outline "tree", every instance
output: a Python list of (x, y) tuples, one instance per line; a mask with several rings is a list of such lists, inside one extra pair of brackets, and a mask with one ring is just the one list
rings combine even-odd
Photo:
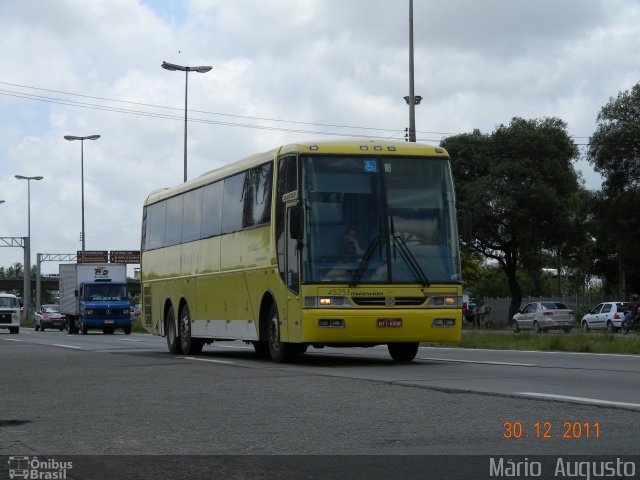
[(561, 244), (565, 225), (570, 217), (570, 200), (579, 189), (578, 176), (572, 163), (578, 156), (578, 148), (568, 135), (566, 123), (557, 118), (548, 118), (529, 120), (515, 117), (508, 126), (500, 125), (490, 136), (477, 131), (450, 137), (441, 142), (452, 158), (452, 167), (459, 201), (465, 205), (471, 215), (472, 239), (463, 243), (488, 257), (494, 259), (505, 273), (511, 298), (509, 321), (519, 308), (522, 298), (521, 286), (516, 275), (519, 269), (538, 272), (542, 267), (543, 249), (550, 249)]
[(637, 242), (635, 237), (640, 230), (640, 216), (637, 209), (640, 204), (640, 84), (636, 84), (630, 91), (620, 92), (616, 98), (611, 98), (598, 114), (596, 131), (589, 139), (588, 158), (594, 169), (604, 177), (603, 189), (599, 194), (594, 217), (594, 235), (597, 240), (597, 247), (604, 261), (599, 263), (599, 273), (605, 281), (605, 290), (612, 294), (611, 285), (617, 285), (619, 294), (626, 298), (630, 292), (640, 291), (640, 256), (637, 252)]

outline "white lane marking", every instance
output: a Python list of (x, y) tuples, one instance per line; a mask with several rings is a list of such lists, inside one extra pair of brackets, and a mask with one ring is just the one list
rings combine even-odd
[(418, 357), (417, 359), (421, 360), (440, 361), (444, 362), (461, 363), (484, 364), (492, 365), (511, 366), (515, 366), (532, 367), (539, 366), (536, 364), (521, 363), (501, 362), (489, 361), (473, 360), (451, 359), (446, 358), (424, 357)]
[(532, 392), (516, 392), (516, 394), (537, 397), (573, 401), (583, 403), (595, 404), (599, 405), (622, 406), (627, 407), (640, 408), (640, 404), (636, 403), (611, 401), (584, 397), (578, 397), (561, 395)]
[(446, 350), (451, 351), (456, 350), (466, 352), (470, 351), (485, 352), (525, 353), (531, 353), (549, 355), (566, 355), (601, 356), (623, 357), (628, 358), (636, 357), (639, 355), (627, 354), (605, 353), (577, 352), (557, 351), (522, 350), (489, 349), (483, 348), (478, 348), (448, 347), (419, 347), (422, 349)]
[(15, 339), (7, 338), (8, 339), (4, 339), (2, 340), (9, 341), (17, 342), (21, 342), (23, 341), (19, 339)]
[(137, 342), (141, 342), (141, 340), (133, 339), (119, 339), (122, 341)]
[(192, 357), (183, 357), (184, 359), (189, 360), (193, 360), (207, 362), (211, 363), (230, 364), (235, 364), (235, 362), (229, 361), (218, 360), (202, 358)]
[(53, 346), (55, 346), (65, 348), (81, 350), (85, 350), (85, 349), (81, 347), (68, 345), (60, 344), (53, 344)]

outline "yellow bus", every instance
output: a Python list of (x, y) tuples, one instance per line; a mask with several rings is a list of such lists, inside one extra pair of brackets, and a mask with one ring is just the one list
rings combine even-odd
[(178, 354), (199, 354), (204, 345), (220, 340), (240, 340), (252, 343), (257, 353), (278, 362), (288, 362), (311, 347), (387, 345), (392, 359), (403, 363), (414, 359), (420, 342), (459, 341), (461, 333), (462, 307), (461, 275), (454, 188), (448, 154), (445, 149), (412, 143), (365, 140), (301, 143), (283, 146), (216, 169), (175, 187), (157, 190), (148, 195), (143, 208), (141, 275), (144, 327), (152, 333), (166, 337), (169, 351)]

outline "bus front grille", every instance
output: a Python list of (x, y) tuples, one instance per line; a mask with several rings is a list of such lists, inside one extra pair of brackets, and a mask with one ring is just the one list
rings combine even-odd
[(359, 306), (372, 307), (414, 307), (422, 305), (426, 302), (426, 297), (351, 297), (352, 302)]

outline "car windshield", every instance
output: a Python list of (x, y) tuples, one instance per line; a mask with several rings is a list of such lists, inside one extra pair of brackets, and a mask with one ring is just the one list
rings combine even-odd
[(543, 309), (548, 310), (553, 310), (568, 309), (564, 304), (557, 302), (545, 302), (541, 303)]
[(8, 297), (0, 297), (0, 307), (20, 308), (19, 307), (19, 303), (17, 299), (18, 298)]
[(57, 305), (45, 305), (44, 307), (43, 305), (44, 312), (49, 313), (59, 313), (60, 311), (60, 307)]

